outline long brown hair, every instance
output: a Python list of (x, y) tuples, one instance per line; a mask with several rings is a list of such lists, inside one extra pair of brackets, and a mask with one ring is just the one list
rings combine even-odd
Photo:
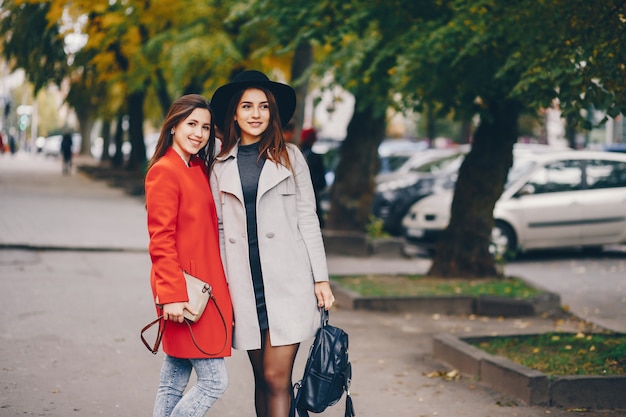
[(236, 144), (241, 134), (241, 130), (235, 120), (236, 111), (244, 92), (249, 89), (258, 89), (265, 93), (269, 104), (270, 114), (270, 119), (268, 127), (263, 133), (259, 142), (259, 157), (265, 156), (274, 163), (283, 165), (291, 170), (291, 164), (286, 145), (283, 136), (282, 127), (277, 103), (272, 92), (264, 87), (252, 86), (248, 86), (235, 93), (231, 98), (227, 107), (225, 120), (226, 120), (220, 156), (228, 154)]
[(170, 107), (163, 123), (153, 157), (150, 160), (147, 167), (148, 170), (162, 157), (173, 143), (173, 137), (171, 130), (186, 119), (194, 110), (198, 108), (208, 110), (211, 115), (210, 132), (209, 139), (206, 146), (196, 154), (203, 160), (208, 175), (215, 156), (215, 126), (213, 112), (208, 102), (203, 96), (196, 94), (188, 94), (177, 99)]

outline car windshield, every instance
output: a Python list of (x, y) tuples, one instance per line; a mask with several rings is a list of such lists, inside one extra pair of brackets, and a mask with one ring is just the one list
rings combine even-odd
[(423, 164), (412, 168), (411, 171), (415, 172), (424, 173), (433, 173), (444, 172), (456, 170), (460, 167), (464, 154), (456, 154), (436, 159)]
[(398, 155), (391, 155), (380, 158), (380, 173), (386, 173), (395, 171), (403, 165), (410, 157), (410, 155), (405, 155), (402, 154)]
[(522, 176), (533, 168), (536, 162), (529, 158), (518, 157), (514, 159), (514, 162), (508, 173), (507, 180), (505, 185), (505, 189), (506, 189), (522, 177)]

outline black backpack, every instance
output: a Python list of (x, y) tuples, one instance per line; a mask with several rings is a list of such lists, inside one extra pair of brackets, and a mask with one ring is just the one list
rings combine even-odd
[[(352, 375), (351, 365), (348, 355), (348, 334), (341, 329), (328, 324), (329, 316), (328, 311), (322, 309), (321, 316), (321, 326), (310, 349), (305, 368), (303, 378), (293, 386), (296, 393), (292, 409), (296, 409), (300, 417), (308, 417), (308, 412), (321, 413), (328, 407), (337, 403), (346, 391), (346, 417), (354, 417), (355, 413), (349, 391)], [(295, 413), (291, 415), (295, 417)]]

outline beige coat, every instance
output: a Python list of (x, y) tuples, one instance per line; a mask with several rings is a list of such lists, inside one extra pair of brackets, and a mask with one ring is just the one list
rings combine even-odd
[[(301, 342), (313, 336), (320, 324), (320, 317), (314, 292), (314, 282), (328, 281), (328, 271), (320, 227), (316, 213), (315, 197), (306, 160), (296, 145), (287, 144), (293, 171), (267, 160), (260, 175), (257, 198), (257, 232), (271, 341), (276, 346)], [(233, 345), (236, 349), (252, 350), (261, 348), (261, 340), (249, 260), (245, 205), (237, 163), (237, 146), (228, 155), (218, 158), (214, 165), (210, 182), (217, 209), (222, 258), (234, 308), (235, 322)]]

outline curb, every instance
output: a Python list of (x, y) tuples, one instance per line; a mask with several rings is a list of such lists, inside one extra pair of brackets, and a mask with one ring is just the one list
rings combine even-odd
[(404, 258), (405, 239), (397, 237), (379, 238), (370, 238), (365, 233), (349, 231), (326, 229), (322, 229), (322, 234), (325, 250), (328, 255), (341, 255), (359, 257), (379, 256), (388, 257)]
[(460, 339), (450, 334), (438, 334), (433, 337), (433, 354), (436, 359), (453, 367), (463, 374), (468, 375), (495, 390), (515, 397), (530, 405), (559, 407), (564, 408), (581, 408), (597, 410), (618, 409), (626, 409), (626, 398), (623, 394), (626, 390), (626, 376), (550, 376), (515, 363), (505, 358), (491, 355), (465, 342), (465, 340), (478, 341), (490, 338), (477, 336)]
[(366, 297), (331, 282), (332, 289), (339, 307), (354, 310), (368, 310), (392, 312), (408, 311), (427, 314), (468, 315), (472, 314), (476, 315), (494, 317), (516, 317), (542, 315), (552, 315), (561, 311), (560, 296), (554, 293), (546, 292), (528, 299), (518, 299), (507, 297), (482, 295), (476, 296), (429, 296), (395, 297)]
[(23, 243), (0, 243), (0, 250), (13, 250), (36, 251), (47, 251), (51, 252), (55, 251), (62, 252), (123, 252), (146, 253), (148, 252), (148, 248), (132, 247), (125, 247), (119, 246), (115, 247), (109, 246), (81, 246), (59, 245), (47, 245)]

